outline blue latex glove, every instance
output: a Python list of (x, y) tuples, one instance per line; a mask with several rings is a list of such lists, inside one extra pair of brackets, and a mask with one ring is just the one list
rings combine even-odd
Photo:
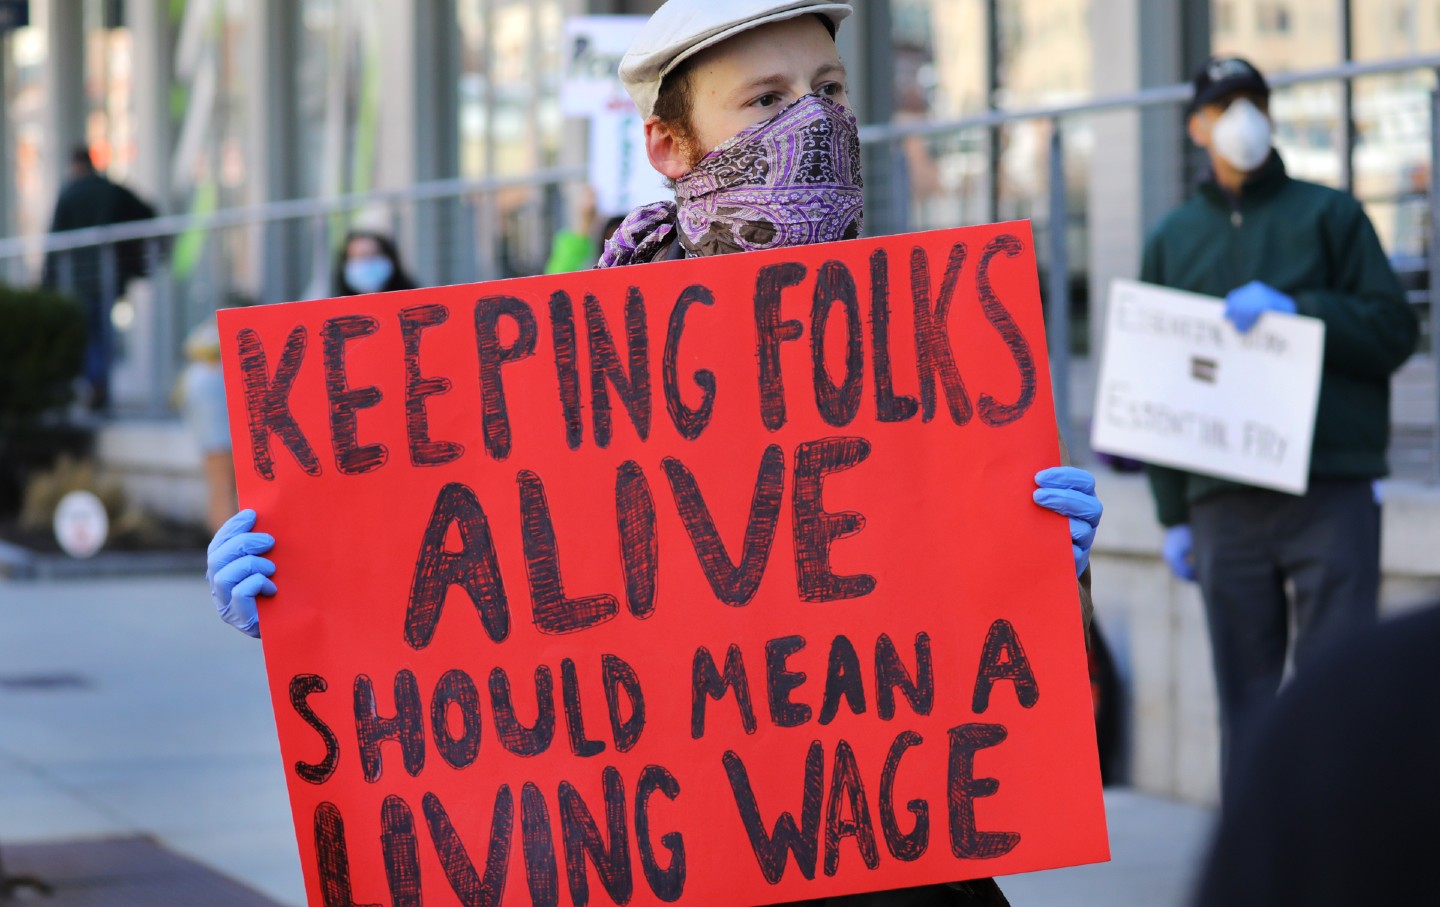
[(270, 578), (276, 570), (273, 562), (258, 555), (268, 552), (274, 545), (274, 538), (268, 534), (253, 532), (257, 514), (248, 508), (231, 517), (217, 532), (208, 547), (206, 579), (209, 583), (211, 597), (220, 616), (226, 623), (257, 639), (260, 635), (255, 596), (260, 595), (273, 595), (277, 588)]
[(1188, 524), (1181, 524), (1166, 529), (1163, 548), (1163, 557), (1174, 575), (1181, 580), (1194, 582), (1196, 578), (1192, 554), (1193, 543), (1191, 530)]
[(1226, 297), (1225, 317), (1231, 321), (1239, 332), (1244, 333), (1250, 331), (1263, 312), (1272, 311), (1295, 315), (1296, 305), (1291, 297), (1256, 279), (1232, 291)]
[(1088, 566), (1090, 552), (1103, 510), (1100, 500), (1096, 497), (1094, 477), (1087, 471), (1076, 467), (1062, 466), (1045, 469), (1036, 474), (1035, 480), (1038, 487), (1033, 494), (1034, 501), (1039, 505), (1069, 518), (1070, 531), (1077, 578)]

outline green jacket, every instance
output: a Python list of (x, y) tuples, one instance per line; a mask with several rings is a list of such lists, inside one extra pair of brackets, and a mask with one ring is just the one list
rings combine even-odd
[(561, 229), (554, 237), (550, 254), (546, 264), (544, 273), (549, 274), (565, 273), (583, 270), (594, 266), (598, 255), (594, 242), (584, 233), (568, 229)]
[[(1145, 244), (1141, 279), (1147, 282), (1218, 297), (1257, 279), (1293, 297), (1298, 314), (1321, 318), (1326, 328), (1322, 377), (1310, 467), (1311, 477), (1377, 478), (1388, 473), (1390, 375), (1413, 353), (1418, 331), (1417, 319), (1360, 204), (1349, 194), (1289, 177), (1277, 152), (1249, 178), (1237, 199), (1212, 180), (1203, 184), (1196, 196), (1167, 215)], [(1148, 469), (1160, 522), (1168, 527), (1189, 521), (1189, 505), (1218, 492), (1241, 487), (1230, 481), (1152, 465)]]

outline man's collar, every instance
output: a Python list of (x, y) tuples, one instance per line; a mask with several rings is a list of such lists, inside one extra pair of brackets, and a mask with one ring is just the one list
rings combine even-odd
[[(1249, 202), (1267, 197), (1281, 189), (1289, 179), (1285, 166), (1277, 150), (1272, 148), (1269, 157), (1257, 170), (1247, 176), (1242, 186), (1240, 200)], [(1217, 202), (1231, 206), (1235, 204), (1236, 199), (1217, 182), (1212, 169), (1201, 186), (1201, 191)]]

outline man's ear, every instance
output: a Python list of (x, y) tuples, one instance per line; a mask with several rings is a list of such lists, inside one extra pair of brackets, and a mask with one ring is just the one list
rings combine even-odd
[(671, 179), (679, 179), (692, 169), (687, 151), (687, 141), (661, 120), (653, 115), (644, 122), (645, 141), (648, 159), (655, 170)]
[(1208, 149), (1211, 131), (1213, 124), (1200, 110), (1187, 117), (1187, 130), (1192, 143), (1201, 148)]

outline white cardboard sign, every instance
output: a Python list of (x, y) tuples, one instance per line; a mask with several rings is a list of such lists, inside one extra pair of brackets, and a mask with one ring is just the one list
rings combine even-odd
[(1324, 323), (1315, 318), (1266, 312), (1249, 332), (1241, 334), (1223, 317), (1224, 303), (1219, 299), (1128, 280), (1115, 280), (1111, 286), (1091, 437), (1093, 449), (1297, 494), (1306, 492), (1324, 345)]
[(673, 191), (648, 162), (644, 141), (643, 119), (618, 78), (618, 64), (649, 17), (636, 15), (599, 15), (570, 17), (565, 24), (566, 67), (561, 89), (562, 111), (567, 115), (589, 119), (589, 182), (596, 196), (596, 213), (601, 219), (623, 214), (645, 203), (673, 198)]
[(674, 191), (666, 185), (664, 179), (649, 163), (644, 142), (643, 122), (634, 106), (627, 98), (625, 110), (597, 112), (590, 120), (589, 182), (595, 193), (597, 215), (603, 218), (625, 214), (642, 204), (674, 198)]
[(636, 15), (588, 15), (568, 17), (564, 25), (565, 57), (560, 95), (562, 111), (567, 116), (587, 117), (616, 105), (633, 105), (618, 78), (618, 65), (648, 17)]

